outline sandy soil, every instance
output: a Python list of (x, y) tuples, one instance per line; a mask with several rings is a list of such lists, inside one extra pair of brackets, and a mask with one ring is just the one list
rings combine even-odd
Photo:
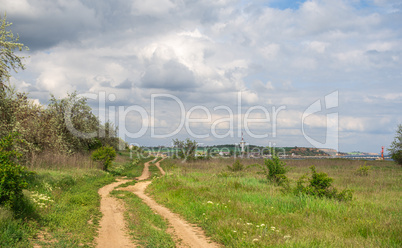
[(124, 206), (122, 201), (110, 196), (109, 193), (116, 187), (130, 180), (119, 180), (119, 181), (105, 186), (99, 189), (98, 193), (101, 197), (100, 210), (103, 214), (102, 218), (100, 222), (100, 228), (98, 237), (96, 238), (97, 248), (109, 248), (113, 247), (117, 248), (124, 247), (134, 247), (136, 246), (132, 243), (127, 235), (123, 213), (124, 213)]
[[(208, 240), (202, 229), (190, 224), (184, 220), (178, 215), (173, 213), (168, 209), (158, 204), (151, 198), (145, 194), (145, 190), (152, 181), (140, 181), (148, 179), (150, 176), (149, 168), (150, 162), (145, 164), (143, 172), (141, 176), (137, 178), (140, 182), (136, 183), (135, 185), (120, 189), (132, 192), (142, 199), (148, 206), (161, 216), (165, 218), (169, 223), (168, 232), (172, 234), (176, 242), (176, 247), (197, 247), (201, 248), (208, 247), (220, 247), (219, 245)], [(135, 247), (134, 243), (131, 243), (124, 231), (125, 223), (124, 225), (123, 215), (124, 209), (121, 203), (116, 199), (108, 196), (109, 192), (119, 185), (127, 181), (126, 179), (118, 182), (108, 185), (100, 189), (98, 193), (102, 196), (101, 207), (103, 217), (100, 223), (101, 227), (97, 241), (98, 247)], [(166, 174), (157, 162), (155, 164), (161, 172), (162, 176)]]

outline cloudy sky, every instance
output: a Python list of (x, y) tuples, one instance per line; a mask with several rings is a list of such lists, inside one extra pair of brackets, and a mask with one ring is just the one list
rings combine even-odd
[(203, 144), (239, 143), (242, 131), (248, 143), (260, 145), (325, 147), (348, 151), (380, 152), (381, 146), (390, 147), (398, 124), (402, 123), (402, 24), (402, 1), (382, 0), (329, 0), (325, 1), (235, 0), (52, 0), (0, 0), (0, 14), (7, 13), (7, 20), (14, 24), (10, 27), (30, 49), (26, 54), (26, 70), (14, 75), (11, 80), (20, 90), (28, 92), (30, 96), (46, 106), (50, 93), (62, 98), (69, 92), (76, 91), (87, 96), (94, 111), (104, 119), (110, 119), (119, 126), (120, 136), (130, 143), (145, 145), (169, 145), (173, 139), (192, 138)]

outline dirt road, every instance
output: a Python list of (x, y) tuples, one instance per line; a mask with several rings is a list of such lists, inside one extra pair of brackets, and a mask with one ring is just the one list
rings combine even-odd
[[(208, 247), (220, 247), (219, 245), (208, 240), (201, 228), (193, 226), (184, 220), (178, 215), (173, 213), (168, 209), (158, 204), (151, 198), (145, 194), (145, 190), (152, 181), (141, 181), (149, 178), (150, 174), (149, 170), (150, 162), (145, 164), (142, 175), (136, 179), (140, 181), (140, 182), (122, 189), (132, 192), (142, 199), (148, 206), (169, 222), (168, 232), (171, 233), (176, 242), (176, 247), (197, 247), (201, 248)], [(130, 241), (124, 232), (124, 220), (122, 225), (119, 219), (123, 217), (124, 210), (121, 204), (114, 198), (115, 202), (109, 201), (103, 201), (103, 199), (111, 198), (108, 194), (117, 186), (128, 181), (124, 180), (106, 186), (100, 189), (98, 193), (102, 196), (101, 209), (103, 216), (100, 225), (101, 227), (98, 240), (97, 240), (98, 248), (109, 247), (136, 247)], [(160, 171), (162, 175), (166, 174), (157, 161), (155, 165)], [(102, 207), (102, 203), (105, 205)]]
[(122, 201), (110, 196), (109, 193), (116, 187), (130, 180), (119, 180), (119, 181), (105, 186), (101, 188), (98, 192), (101, 197), (100, 210), (103, 214), (102, 218), (100, 222), (100, 227), (99, 234), (96, 240), (97, 248), (124, 247), (135, 247), (126, 234), (125, 227), (125, 223), (123, 215), (124, 211), (124, 206)]

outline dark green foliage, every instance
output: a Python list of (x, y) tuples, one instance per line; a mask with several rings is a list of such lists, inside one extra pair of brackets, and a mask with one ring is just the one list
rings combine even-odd
[[(13, 220), (12, 215), (5, 217), (0, 217), (0, 247), (30, 247), (27, 233), (26, 233), (24, 224), (22, 220)], [(4, 211), (6, 210), (0, 209), (0, 211)]]
[(264, 166), (262, 166), (263, 172), (266, 176), (268, 180), (275, 182), (279, 185), (283, 183), (288, 181), (286, 175), (285, 175), (288, 170), (289, 169), (285, 168), (286, 164), (285, 162), (281, 161), (277, 155), (275, 154), (275, 150), (271, 148), (271, 152), (272, 156), (271, 159), (265, 159), (264, 162)]
[(322, 173), (317, 173), (314, 165), (310, 167), (312, 174), (310, 181), (309, 179), (310, 184), (311, 194), (314, 194), (320, 197), (325, 196), (323, 195), (328, 195), (330, 190), (328, 189), (332, 186), (333, 178), (329, 177), (326, 173), (320, 172)]
[(28, 185), (25, 177), (29, 174), (25, 167), (18, 164), (17, 161), (21, 154), (13, 150), (13, 145), (16, 139), (17, 134), (10, 134), (0, 139), (0, 204), (9, 207), (14, 207), (15, 203), (19, 201), (23, 197), (22, 190), (28, 187)]
[(109, 167), (116, 156), (116, 152), (114, 148), (109, 146), (99, 147), (96, 151), (95, 150), (92, 154), (92, 159), (101, 163), (104, 171), (108, 171), (108, 167)]
[(391, 145), (390, 149), (388, 149), (391, 155), (391, 157), (394, 161), (400, 165), (402, 165), (402, 125), (401, 123), (398, 127), (398, 129), (394, 140)]
[(181, 141), (177, 139), (175, 140), (173, 140), (174, 145), (177, 149), (177, 156), (185, 161), (194, 161), (195, 159), (195, 154), (197, 147), (197, 143), (194, 139), (194, 142), (187, 138), (185, 141)]
[(229, 165), (227, 166), (229, 170), (235, 172), (242, 171), (244, 169), (244, 165), (241, 163), (239, 159), (237, 159), (232, 166)]
[(297, 182), (297, 185), (293, 192), (297, 195), (301, 194), (305, 194), (320, 197), (332, 198), (336, 199), (340, 201), (346, 201), (352, 199), (352, 191), (346, 189), (338, 193), (338, 190), (332, 186), (333, 178), (329, 177), (326, 173), (321, 172), (320, 174), (316, 172), (315, 166), (310, 167), (312, 173), (311, 178), (308, 180), (309, 184), (305, 187), (306, 180), (306, 176), (302, 176)]

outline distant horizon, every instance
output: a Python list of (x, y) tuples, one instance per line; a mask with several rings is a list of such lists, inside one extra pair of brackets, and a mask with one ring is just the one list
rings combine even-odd
[[(322, 150), (329, 149), (331, 148), (322, 148), (301, 146), (277, 146), (277, 148), (309, 148)], [(358, 151), (338, 151), (336, 152), (343, 153), (349, 153), (347, 154), (354, 153), (369, 153), (374, 154), (381, 155), (381, 151), (379, 152)], [(202, 148), (206, 147), (223, 146), (229, 146), (238, 145), (238, 143), (234, 143), (236, 144), (220, 144), (200, 145), (196, 147), (202, 147)], [(174, 148), (173, 144), (169, 146), (165, 145), (161, 145), (149, 146), (144, 145), (139, 147), (154, 148), (163, 147), (170, 148)], [(266, 147), (268, 146), (263, 146), (251, 144), (246, 145), (249, 146), (262, 147)], [(389, 155), (384, 149), (384, 156), (389, 156)]]

